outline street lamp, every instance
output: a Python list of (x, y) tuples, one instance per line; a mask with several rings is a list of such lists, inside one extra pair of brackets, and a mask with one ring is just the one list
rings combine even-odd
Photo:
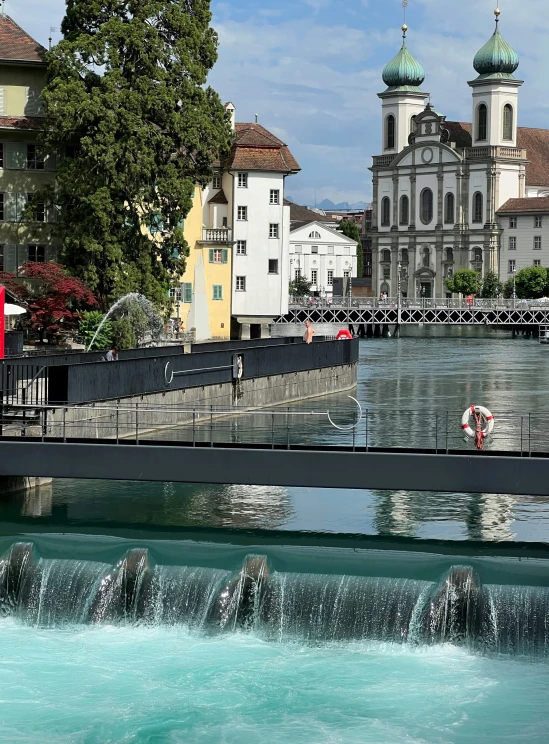
[(516, 305), (516, 265), (514, 265), (512, 270), (513, 276), (513, 306), (515, 309)]
[(400, 310), (401, 302), (401, 272), (402, 266), (400, 261), (398, 262), (397, 271), (397, 305)]

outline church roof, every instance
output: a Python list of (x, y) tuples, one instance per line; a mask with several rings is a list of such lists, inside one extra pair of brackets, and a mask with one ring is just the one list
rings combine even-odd
[(382, 74), (382, 79), (387, 86), (389, 91), (404, 89), (410, 92), (420, 92), (419, 87), (423, 82), (425, 78), (425, 72), (422, 66), (412, 55), (407, 48), (405, 35), (406, 27), (403, 27), (404, 34), (402, 46), (398, 53), (385, 67)]
[[(526, 166), (526, 183), (530, 186), (549, 186), (549, 129), (518, 127), (517, 132), (517, 147), (526, 149), (527, 158), (529, 162)], [(450, 142), (454, 142), (458, 148), (472, 147), (472, 124), (467, 122), (447, 122), (443, 125), (450, 131)]]
[(256, 123), (237, 123), (235, 126), (236, 138), (226, 165), (230, 169), (270, 171), (290, 173), (295, 173), (302, 170), (286, 144), (262, 126)]
[(513, 74), (519, 66), (519, 58), (516, 52), (505, 40), (500, 33), (498, 26), (499, 20), (497, 20), (495, 32), (489, 40), (479, 51), (475, 56), (473, 64), (474, 68), (479, 74), (477, 81), (489, 79), (504, 79), (514, 80)]
[(497, 210), (498, 213), (508, 213), (512, 214), (525, 213), (532, 213), (549, 212), (549, 197), (532, 197), (528, 198), (517, 198), (508, 200), (504, 205)]
[(7, 61), (11, 62), (18, 61), (30, 63), (45, 63), (45, 58), (46, 50), (20, 27), (10, 16), (3, 14), (0, 17), (0, 61)]

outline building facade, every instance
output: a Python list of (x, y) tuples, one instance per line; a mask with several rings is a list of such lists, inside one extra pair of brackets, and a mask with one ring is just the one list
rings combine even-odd
[(400, 51), (384, 70), (383, 79), (388, 88), (378, 96), (382, 102), (382, 154), (373, 158), (372, 265), (372, 286), (376, 295), (385, 292), (395, 298), (399, 286), (404, 297), (439, 297), (448, 295), (444, 282), (458, 269), (475, 269), (483, 275), (490, 271), (499, 272), (501, 232), (497, 212), (508, 200), (537, 195), (549, 187), (549, 174), (542, 163), (549, 160), (549, 133), (543, 130), (521, 129), (517, 126), (521, 81), (513, 76), (519, 65), (518, 56), (499, 33), (499, 13), (497, 9), (495, 33), (475, 57), (473, 64), (478, 76), (468, 83), (472, 91), (472, 124), (446, 121), (446, 117), (424, 102), (428, 94), (420, 89), (426, 74), (406, 47), (407, 26), (403, 26), (403, 43)]
[(533, 198), (512, 199), (502, 206), (498, 212), (499, 223), (501, 230), (500, 278), (504, 281), (512, 277), (517, 271), (530, 266), (538, 266), (549, 267), (549, 196)]
[(41, 262), (55, 259), (60, 247), (52, 235), (51, 224), (55, 218), (55, 213), (39, 204), (32, 218), (26, 217), (23, 213), (30, 196), (55, 178), (56, 160), (54, 156), (44, 156), (36, 142), (43, 125), (43, 110), (40, 96), (45, 84), (46, 68), (45, 49), (28, 35), (8, 15), (0, 15), (0, 265), (3, 270), (16, 273), (23, 263), (28, 260)]

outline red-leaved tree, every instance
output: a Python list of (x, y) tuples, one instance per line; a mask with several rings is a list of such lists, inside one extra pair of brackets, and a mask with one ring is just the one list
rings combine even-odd
[(17, 278), (12, 273), (0, 272), (0, 283), (13, 295), (28, 308), (29, 314), (28, 321), (30, 326), (38, 332), (41, 342), (46, 334), (50, 337), (60, 332), (69, 332), (77, 328), (80, 312), (97, 306), (98, 302), (89, 288), (79, 279), (69, 276), (61, 265), (54, 262), (41, 263), (28, 261), (23, 264)]

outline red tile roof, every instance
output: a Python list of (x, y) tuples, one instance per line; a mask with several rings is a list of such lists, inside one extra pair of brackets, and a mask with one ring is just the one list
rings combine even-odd
[[(529, 162), (526, 167), (526, 184), (530, 186), (549, 186), (549, 130), (543, 129), (518, 127), (517, 147), (526, 149)], [(444, 126), (450, 131), (450, 140), (460, 147), (472, 147), (472, 123), (460, 122), (445, 122)]]
[(6, 15), (0, 15), (0, 61), (19, 61), (45, 64), (45, 48), (43, 47), (31, 37), (10, 17)]
[(223, 189), (222, 189), (216, 193), (212, 198), (210, 198), (208, 203), (221, 204), (228, 204), (228, 201), (224, 193)]
[(12, 117), (0, 116), (0, 129), (13, 129), (22, 130), (39, 131), (43, 129), (44, 125), (44, 117)]
[(549, 197), (532, 197), (530, 198), (517, 198), (508, 200), (498, 211), (498, 213), (509, 213), (513, 214), (524, 213), (532, 213), (549, 212)]
[(237, 123), (235, 127), (236, 139), (225, 167), (233, 169), (248, 170), (261, 170), (287, 173), (300, 171), (301, 169), (286, 144), (276, 137), (261, 125), (252, 123)]
[(284, 199), (284, 206), (290, 206), (290, 222), (299, 222), (303, 224), (310, 222), (323, 222), (334, 223), (333, 219), (324, 215), (318, 213), (304, 206), (301, 206), (293, 203), (288, 200)]

